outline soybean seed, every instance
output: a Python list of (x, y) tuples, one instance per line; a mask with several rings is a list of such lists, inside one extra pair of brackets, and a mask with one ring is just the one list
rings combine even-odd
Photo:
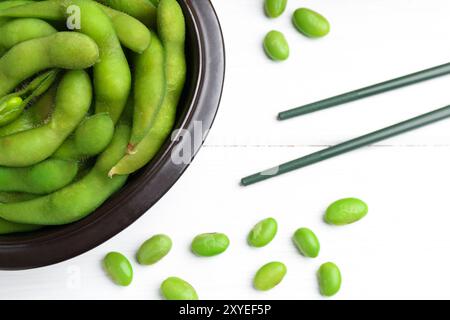
[(325, 221), (330, 224), (335, 225), (344, 225), (353, 223), (365, 217), (368, 212), (368, 207), (366, 203), (359, 199), (355, 198), (346, 198), (337, 201), (331, 204), (326, 211), (325, 217)]
[(283, 279), (287, 272), (287, 268), (283, 263), (279, 262), (270, 262), (259, 269), (254, 278), (253, 282), (255, 289), (262, 291), (266, 291), (271, 289), (278, 285)]
[(281, 61), (286, 60), (289, 56), (289, 46), (286, 39), (282, 33), (274, 30), (269, 32), (266, 36), (264, 40), (264, 48), (267, 55), (273, 60), (277, 61)]
[(276, 235), (277, 231), (277, 221), (273, 218), (268, 218), (263, 220), (256, 224), (250, 232), (248, 236), (248, 242), (250, 246), (257, 247), (264, 247), (272, 241)]

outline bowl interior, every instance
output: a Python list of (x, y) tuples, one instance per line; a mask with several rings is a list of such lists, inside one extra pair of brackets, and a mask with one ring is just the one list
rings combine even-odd
[[(90, 215), (84, 219), (69, 225), (54, 227), (46, 227), (38, 231), (20, 234), (6, 235), (0, 236), (0, 245), (4, 246), (25, 244), (32, 242), (40, 242), (60, 237), (75, 232), (82, 232), (84, 228), (95, 222), (110, 213), (110, 209), (117, 209), (122, 201), (126, 201), (136, 192), (137, 192), (142, 184), (149, 180), (150, 176), (158, 169), (158, 165), (166, 153), (170, 150), (173, 143), (170, 138), (167, 140), (153, 160), (145, 167), (136, 173), (131, 175), (126, 185), (116, 194), (109, 199), (99, 208)], [(195, 98), (200, 80), (200, 66), (201, 62), (200, 53), (200, 41), (193, 10), (189, 5), (189, 1), (180, 1), (186, 18), (187, 32), (186, 45), (187, 67), (188, 67), (186, 84), (180, 101), (175, 128), (180, 128), (195, 107)], [(143, 208), (140, 210), (145, 210), (149, 208)]]

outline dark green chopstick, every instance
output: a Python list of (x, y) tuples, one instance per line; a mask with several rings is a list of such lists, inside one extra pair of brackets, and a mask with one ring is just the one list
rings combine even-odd
[(245, 186), (249, 185), (307, 166), (342, 154), (356, 149), (394, 136), (435, 122), (450, 117), (450, 106), (445, 107), (388, 127), (359, 137), (337, 145), (311, 154), (283, 164), (279, 166), (246, 177), (241, 180), (241, 184)]
[(346, 103), (381, 93), (420, 82), (445, 75), (450, 74), (450, 63), (431, 68), (408, 75), (377, 84), (353, 91), (339, 95), (323, 100), (285, 111), (278, 114), (278, 119), (283, 120), (310, 113)]

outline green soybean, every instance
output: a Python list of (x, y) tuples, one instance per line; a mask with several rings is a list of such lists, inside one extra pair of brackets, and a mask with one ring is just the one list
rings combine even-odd
[(57, 85), (53, 83), (53, 86), (41, 96), (29, 107), (14, 121), (0, 128), (0, 137), (5, 136), (24, 131), (35, 128), (41, 126), (50, 118), (51, 112), (54, 108), (56, 93)]
[(60, 21), (64, 16), (62, 12), (61, 8), (58, 2), (53, 0), (51, 1), (31, 1), (27, 4), (6, 8), (0, 10), (0, 17), (15, 18), (37, 18), (45, 20), (54, 21)]
[(275, 18), (281, 16), (284, 11), (285, 11), (287, 3), (287, 0), (265, 0), (265, 11), (267, 16), (271, 18)]
[(335, 225), (345, 225), (353, 223), (358, 221), (367, 215), (368, 211), (368, 207), (366, 203), (359, 199), (355, 198), (346, 198), (337, 201), (331, 204), (327, 209), (325, 215), (325, 221), (330, 224)]
[(228, 247), (230, 242), (228, 237), (222, 233), (206, 233), (198, 235), (194, 238), (191, 244), (191, 248), (194, 253), (199, 256), (208, 257), (215, 256), (225, 252)]
[(283, 263), (279, 262), (270, 262), (260, 268), (257, 272), (254, 278), (253, 282), (255, 289), (262, 291), (266, 291), (271, 289), (278, 285), (283, 279), (287, 272), (287, 268)]
[(127, 176), (118, 176), (110, 179), (107, 174), (111, 167), (125, 154), (130, 135), (130, 130), (129, 125), (119, 123), (116, 128), (113, 139), (109, 146), (98, 158), (94, 166), (87, 175), (66, 187), (48, 195), (39, 197), (28, 201), (4, 204), (0, 204), (0, 217), (12, 222), (29, 224), (48, 225), (58, 225), (67, 224), (81, 219), (90, 214), (101, 205), (113, 194), (121, 188), (127, 180)]
[[(26, 4), (32, 3), (32, 1), (21, 0), (13, 1), (4, 1), (0, 2), (0, 11), (6, 9), (17, 6), (20, 6)], [(0, 26), (1, 26), (10, 21), (10, 19), (6, 17), (0, 17)], [(1, 57), (1, 53), (0, 55)]]
[(165, 73), (164, 63), (165, 63), (164, 49), (159, 38), (156, 34), (152, 34), (152, 42), (150, 46), (144, 53), (134, 55), (135, 74), (134, 93), (134, 111), (132, 133), (130, 141), (130, 151), (147, 135), (159, 111), (166, 92)]
[(131, 86), (131, 72), (126, 58), (116, 34), (111, 21), (104, 11), (91, 1), (83, 0), (69, 0), (64, 2), (64, 6), (77, 5), (80, 9), (80, 13), (83, 18), (81, 21), (81, 32), (91, 37), (98, 45), (100, 52), (100, 61), (94, 65), (95, 109), (97, 113), (105, 112), (109, 113), (114, 123), (118, 121), (122, 113), (127, 101)]
[(33, 225), (19, 224), (10, 222), (6, 220), (0, 219), (0, 235), (4, 235), (17, 233), (28, 232), (36, 230), (41, 228), (41, 226)]
[(39, 195), (27, 193), (17, 192), (4, 192), (0, 191), (0, 203), (10, 203), (26, 201), (39, 197)]
[(30, 40), (21, 43), (15, 46), (6, 53), (0, 60), (0, 96), (7, 94), (23, 81), (37, 73), (43, 70), (52, 68), (75, 69), (84, 69), (93, 65), (98, 61), (99, 53), (98, 48), (94, 41), (85, 35), (74, 32), (59, 32), (49, 36)]
[(152, 237), (144, 242), (140, 247), (137, 253), (137, 258), (138, 262), (142, 265), (150, 265), (154, 264), (159, 261), (167, 255), (170, 251), (172, 247), (172, 240), (168, 236), (163, 234), (159, 234)]
[(318, 239), (314, 232), (307, 228), (300, 228), (294, 233), (293, 240), (294, 243), (302, 255), (306, 257), (315, 258), (319, 255), (320, 249), (320, 244)]
[(114, 133), (114, 124), (108, 113), (98, 113), (85, 119), (78, 127), (73, 135), (67, 139), (55, 153), (52, 157), (59, 159), (82, 161), (88, 158), (99, 154), (104, 151), (111, 141)]
[(156, 25), (156, 21), (157, 15), (155, 6), (151, 2), (147, 0), (97, 0), (105, 5), (127, 14), (136, 18), (149, 27), (153, 27)]
[(127, 286), (131, 284), (133, 277), (133, 269), (129, 261), (123, 254), (116, 252), (110, 252), (104, 257), (103, 263), (105, 270), (112, 280), (118, 285), (123, 286)]
[(145, 166), (157, 153), (170, 134), (175, 122), (178, 102), (182, 92), (186, 78), (185, 41), (185, 20), (180, 6), (176, 0), (161, 0), (158, 9), (158, 29), (161, 40), (165, 49), (166, 57), (165, 55), (166, 93), (164, 99), (152, 127), (142, 141), (133, 149), (133, 154), (129, 154), (122, 159), (114, 167), (110, 172), (110, 176), (117, 175), (129, 174), (134, 172)]
[(81, 70), (70, 71), (65, 74), (59, 85), (56, 100), (56, 106), (50, 121), (43, 126), (6, 136), (0, 137), (0, 165), (15, 167), (20, 167), (29, 166), (40, 162), (46, 159), (54, 153), (64, 141), (78, 125), (84, 117), (88, 110), (92, 100), (92, 91), (90, 79), (87, 73)]
[(193, 287), (189, 283), (182, 279), (177, 277), (168, 277), (161, 285), (161, 292), (163, 297), (167, 300), (199, 300), (197, 293)]
[(14, 96), (16, 97), (10, 97), (6, 99), (2, 99), (0, 103), (0, 126), (3, 126), (13, 121), (14, 120), (21, 114), (22, 110), (21, 106), (23, 105), (23, 99), (20, 97)]
[(326, 263), (322, 264), (318, 271), (318, 278), (320, 293), (324, 296), (330, 297), (336, 294), (340, 290), (342, 279), (341, 274), (339, 268), (335, 264), (331, 262)]
[(37, 77), (22, 89), (14, 93), (7, 95), (0, 99), (0, 127), (7, 125), (17, 119), (23, 112), (25, 108), (29, 103), (31, 101), (42, 94), (47, 91), (50, 86), (54, 83), (58, 74), (58, 70), (51, 70)]
[(275, 61), (283, 61), (288, 59), (290, 51), (288, 43), (286, 39), (282, 33), (275, 30), (271, 30), (266, 36), (264, 40), (264, 47), (265, 51), (269, 58)]
[(69, 184), (75, 177), (78, 170), (78, 166), (76, 162), (50, 159), (30, 167), (14, 168), (4, 167), (0, 167), (0, 191), (17, 192), (23, 192), (35, 194), (47, 194), (55, 191)]
[(293, 22), (296, 28), (302, 33), (308, 37), (315, 38), (324, 37), (329, 33), (330, 29), (330, 25), (327, 19), (320, 14), (312, 10), (305, 8), (300, 8), (294, 11), (293, 18)]
[(18, 44), (27, 40), (48, 36), (53, 34), (57, 32), (57, 30), (45, 21), (38, 19), (15, 19), (1, 26), (0, 27), (0, 33), (2, 36), (0, 39), (0, 56), (9, 49)]
[(275, 237), (277, 233), (278, 226), (277, 221), (273, 218), (267, 218), (257, 223), (252, 229), (249, 234), (247, 239), (249, 244), (254, 247), (263, 247), (270, 243)]

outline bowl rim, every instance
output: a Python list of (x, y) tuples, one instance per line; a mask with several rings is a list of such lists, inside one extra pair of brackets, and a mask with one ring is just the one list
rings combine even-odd
[[(172, 153), (187, 147), (192, 150), (192, 160), (203, 144), (216, 116), (222, 95), (225, 75), (225, 47), (221, 25), (214, 8), (210, 0), (178, 0), (184, 11), (188, 26), (194, 29), (189, 32), (194, 37), (198, 51), (198, 61), (197, 78), (192, 90), (187, 110), (176, 127), (182, 130), (174, 130), (172, 138), (167, 141), (153, 161), (129, 182), (122, 190), (107, 201), (91, 215), (75, 223), (51, 230), (16, 236), (0, 236), (0, 270), (19, 270), (41, 267), (65, 261), (93, 249), (124, 230), (150, 209), (179, 179), (190, 163), (174, 163), (171, 158)], [(200, 143), (189, 138), (198, 130), (198, 122), (202, 123), (202, 135)]]

